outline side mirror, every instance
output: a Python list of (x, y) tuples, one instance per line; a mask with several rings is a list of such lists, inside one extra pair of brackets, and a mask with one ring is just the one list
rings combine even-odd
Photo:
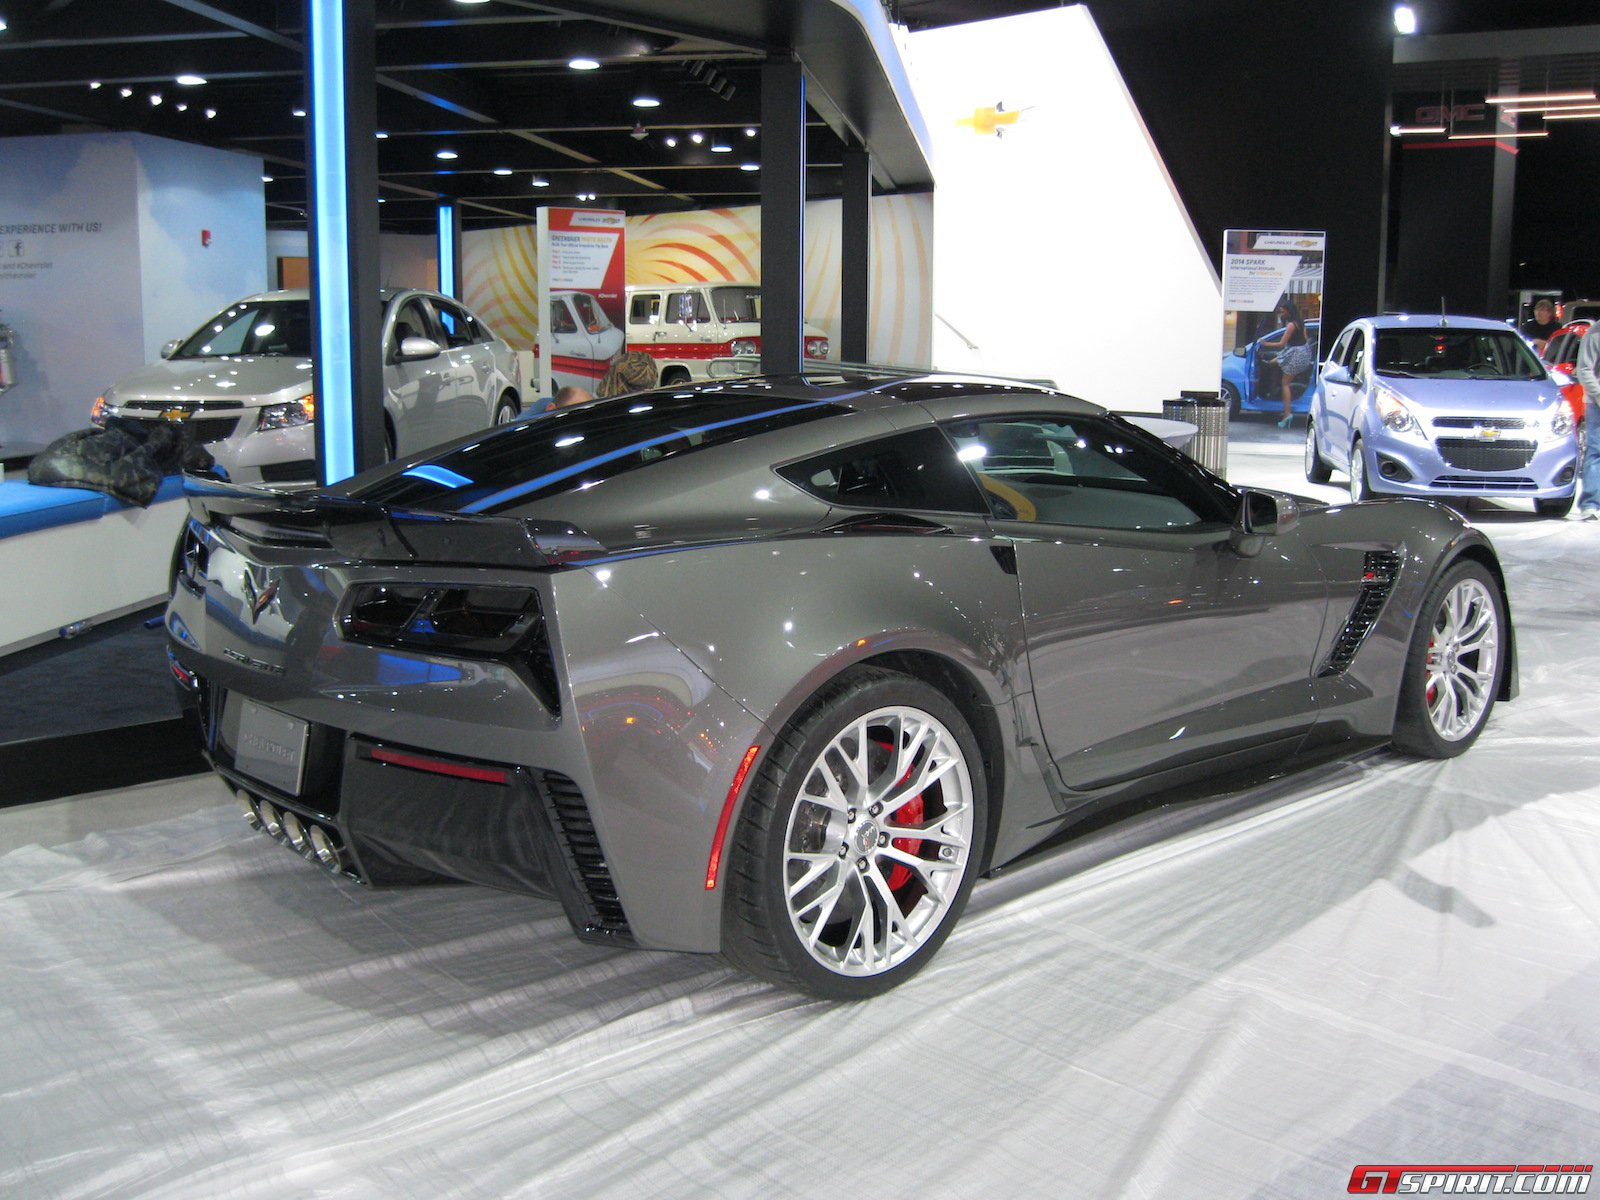
[(172, 339), (165, 343), (160, 350), (160, 357), (164, 360), (171, 359), (182, 344), (182, 339)]
[(1323, 382), (1352, 386), (1356, 383), (1346, 366), (1329, 363), (1322, 372)]
[(418, 336), (403, 338), (396, 356), (396, 361), (422, 361), (438, 357), (443, 353), (442, 348), (434, 339)]
[(1291, 496), (1281, 493), (1245, 489), (1242, 493), (1240, 508), (1230, 533), (1230, 546), (1242, 557), (1254, 557), (1262, 551), (1265, 538), (1287, 532), (1297, 524), (1300, 513), (1297, 501)]
[(1235, 347), (1231, 352), (1234, 357), (1244, 358), (1247, 353), (1247, 347)]

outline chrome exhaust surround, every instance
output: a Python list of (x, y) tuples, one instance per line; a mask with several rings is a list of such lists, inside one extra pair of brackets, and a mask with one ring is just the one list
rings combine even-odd
[(251, 828), (259, 830), (264, 827), (260, 816), (256, 809), (254, 801), (245, 792), (239, 791), (234, 793), (244, 819)]
[(297, 851), (303, 854), (308, 850), (306, 831), (299, 817), (292, 812), (284, 809), (281, 819), (282, 828), (291, 846)]
[(279, 836), (283, 830), (282, 822), (279, 812), (273, 804), (263, 800), (257, 802), (257, 811), (262, 823), (265, 832), (274, 837)]
[(317, 862), (331, 872), (338, 874), (342, 869), (342, 852), (328, 832), (318, 825), (312, 824), (309, 829), (308, 836), (311, 849)]

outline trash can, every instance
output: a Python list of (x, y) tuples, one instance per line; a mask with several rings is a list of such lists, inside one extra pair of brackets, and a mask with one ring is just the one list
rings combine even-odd
[(1226, 401), (1215, 391), (1181, 391), (1178, 403), (1192, 406), (1193, 417), (1178, 418), (1190, 420), (1197, 426), (1198, 432), (1189, 449), (1190, 456), (1219, 476), (1227, 477), (1227, 461), (1228, 409)]

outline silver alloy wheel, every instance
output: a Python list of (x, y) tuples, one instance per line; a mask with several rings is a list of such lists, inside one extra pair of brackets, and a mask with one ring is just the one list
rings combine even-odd
[(1318, 463), (1318, 455), (1314, 419), (1308, 416), (1304, 454), (1304, 472), (1308, 479), (1313, 475)]
[(1499, 623), (1495, 602), (1487, 587), (1476, 578), (1463, 578), (1445, 594), (1434, 617), (1424, 665), (1425, 676), (1424, 701), (1432, 728), (1444, 740), (1453, 742), (1469, 736), (1480, 724), (1493, 699), (1499, 656)]
[(1349, 468), (1350, 496), (1353, 501), (1359, 501), (1365, 498), (1366, 491), (1364, 451), (1359, 440), (1352, 445)]
[(939, 929), (959, 890), (972, 858), (973, 789), (966, 758), (951, 731), (931, 714), (910, 706), (889, 706), (864, 715), (836, 734), (807, 770), (789, 817), (784, 844), (784, 887), (790, 924), (812, 958), (836, 974), (861, 977), (880, 974), (910, 958)]

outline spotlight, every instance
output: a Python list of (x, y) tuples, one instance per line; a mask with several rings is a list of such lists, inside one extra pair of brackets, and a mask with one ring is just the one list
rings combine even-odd
[(377, 131), (375, 134), (375, 138), (379, 140), (384, 140), (388, 139), (389, 135), (386, 131)]
[(125, 86), (119, 89), (119, 95), (124, 99), (132, 97), (133, 92), (132, 88)]
[(678, 143), (678, 138), (674, 135), (669, 135), (663, 139), (665, 145), (670, 148), (675, 148)]
[(442, 149), (437, 151), (435, 157), (440, 160), (447, 161), (457, 160), (458, 153), (450, 149)]
[(305, 118), (307, 114), (306, 110), (302, 108), (296, 108), (292, 110), (292, 116), (296, 118)]
[(600, 65), (598, 61), (590, 58), (580, 57), (569, 60), (568, 65), (569, 69), (577, 71), (588, 71), (598, 69)]
[(160, 106), (163, 102), (163, 96), (159, 93), (151, 93), (149, 96), (149, 103), (153, 106)]
[(187, 112), (189, 105), (181, 102), (175, 105), (177, 112)]
[(731, 153), (732, 146), (725, 143), (713, 143), (710, 148), (712, 153), (721, 154)]
[(546, 188), (550, 186), (549, 180), (539, 175), (533, 175), (530, 179), (530, 186), (537, 188)]
[(758, 163), (750, 162), (740, 164), (740, 170), (744, 172), (752, 172), (759, 171), (760, 167)]
[(501, 167), (493, 169), (493, 174), (497, 176), (509, 176), (513, 174), (512, 169), (505, 167)]
[(689, 134), (690, 141), (697, 145), (704, 143), (705, 137), (704, 132), (694, 131)]
[(753, 138), (757, 136), (757, 129), (754, 127), (746, 127), (743, 134), (748, 138)]
[(1397, 5), (1393, 12), (1393, 20), (1397, 32), (1402, 35), (1410, 35), (1415, 33), (1417, 29), (1417, 22), (1415, 10), (1407, 5)]
[(263, 183), (269, 183), (274, 182), (275, 178), (274, 176), (264, 174), (260, 177)]
[(92, 81), (88, 84), (89, 90), (98, 90), (103, 86), (101, 82), (97, 81)]
[(206, 78), (197, 74), (191, 73), (177, 75), (175, 81), (178, 85), (187, 87), (200, 86), (204, 85), (208, 82)]
[(217, 115), (217, 111), (213, 108), (207, 108), (204, 112), (206, 119), (214, 119)]

